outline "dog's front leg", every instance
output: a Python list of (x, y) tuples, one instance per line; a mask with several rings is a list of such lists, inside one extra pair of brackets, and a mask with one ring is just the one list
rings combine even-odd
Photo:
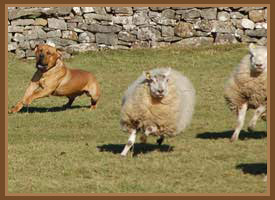
[(9, 112), (10, 113), (14, 113), (20, 111), (25, 104), (26, 106), (26, 101), (35, 91), (36, 90), (39, 88), (39, 83), (37, 82), (31, 82), (27, 89), (26, 89), (25, 93), (23, 97)]
[(46, 88), (36, 91), (30, 96), (26, 99), (25, 104), (27, 105), (31, 104), (32, 101), (36, 99), (48, 96), (56, 89), (54, 88), (49, 87), (47, 88)]

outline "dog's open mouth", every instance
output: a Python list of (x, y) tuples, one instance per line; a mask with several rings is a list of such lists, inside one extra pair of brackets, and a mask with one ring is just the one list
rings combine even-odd
[(44, 70), (46, 69), (46, 65), (43, 65), (39, 63), (36, 64), (37, 69)]

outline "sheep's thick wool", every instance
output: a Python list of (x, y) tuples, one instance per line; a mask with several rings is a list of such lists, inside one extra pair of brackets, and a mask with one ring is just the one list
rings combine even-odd
[(250, 61), (249, 54), (242, 59), (240, 64), (233, 73), (231, 77), (228, 81), (225, 88), (225, 94), (224, 96), (227, 103), (232, 111), (237, 111), (244, 103), (248, 103), (248, 108), (254, 109), (259, 107), (261, 105), (267, 105), (267, 73), (265, 72), (259, 74), (251, 72), (250, 67)]
[[(150, 89), (144, 75), (141, 75), (126, 91), (122, 100), (121, 117), (120, 123), (123, 130), (128, 132), (130, 129), (134, 129), (143, 131), (150, 126), (154, 126), (158, 128), (158, 132), (157, 135), (165, 134), (169, 136), (174, 136), (183, 131), (191, 121), (195, 103), (195, 90), (190, 81), (185, 76), (174, 70), (172, 70), (169, 76), (168, 86), (169, 90), (168, 95), (161, 99), (154, 98), (150, 93)], [(151, 71), (152, 74), (159, 73), (166, 70), (164, 67), (160, 69), (155, 69)]]

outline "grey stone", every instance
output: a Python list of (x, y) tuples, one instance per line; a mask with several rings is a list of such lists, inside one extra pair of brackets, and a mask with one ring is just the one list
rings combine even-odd
[(112, 7), (112, 9), (111, 7), (112, 11), (116, 14), (131, 15), (133, 14), (133, 12), (132, 7)]
[(218, 15), (218, 20), (221, 21), (226, 21), (230, 20), (230, 14), (228, 12), (222, 11), (223, 12), (219, 12)]
[(230, 13), (231, 19), (240, 19), (244, 18), (244, 15), (239, 12), (232, 12)]
[(196, 31), (194, 35), (196, 37), (210, 37), (212, 35), (211, 32), (197, 31)]
[(161, 16), (161, 17), (171, 19), (175, 19), (175, 11), (171, 9), (166, 9), (162, 11)]
[(12, 51), (17, 49), (17, 43), (16, 42), (12, 42), (8, 44), (8, 51)]
[(78, 40), (78, 36), (76, 32), (72, 31), (62, 31), (62, 38), (67, 39), (73, 40), (76, 41)]
[(200, 12), (202, 12), (198, 9), (194, 8), (195, 9), (185, 10), (181, 10), (177, 11), (177, 14), (181, 14), (182, 15), (182, 19), (186, 20), (200, 18), (201, 14)]
[(161, 28), (162, 36), (165, 37), (169, 37), (174, 36), (174, 28), (170, 26), (162, 26)]
[(231, 21), (221, 22), (223, 21), (213, 21), (212, 24), (212, 28), (211, 32), (224, 33), (234, 33), (235, 31), (235, 29)]
[(92, 7), (81, 7), (82, 12), (85, 13), (90, 13), (95, 12), (94, 8)]
[(47, 37), (47, 33), (40, 27), (38, 26), (34, 28), (34, 31), (37, 31), (38, 38), (42, 39), (46, 39)]
[(118, 42), (117, 47), (118, 45), (130, 47), (132, 43), (131, 42), (127, 42), (120, 40), (118, 40)]
[(267, 23), (263, 22), (259, 23), (256, 23), (255, 26), (256, 29), (267, 29)]
[(241, 41), (245, 43), (257, 43), (258, 39), (257, 38), (248, 36), (244, 34), (245, 35), (242, 35)]
[(23, 41), (25, 38), (25, 36), (24, 35), (19, 33), (15, 33), (14, 37), (13, 38), (14, 41), (17, 42)]
[(147, 41), (138, 41), (134, 42), (134, 43), (132, 47), (135, 48), (150, 48), (150, 43)]
[(63, 30), (67, 30), (67, 25), (65, 21), (61, 19), (51, 18), (49, 18), (48, 21), (48, 27), (50, 28)]
[(87, 32), (82, 32), (84, 33), (80, 33), (78, 39), (79, 42), (84, 43), (90, 43), (95, 42), (95, 35), (93, 33)]
[(175, 36), (170, 36), (168, 37), (163, 37), (163, 39), (162, 37), (163, 41), (168, 42), (176, 42), (181, 40), (183, 38)]
[(118, 32), (122, 30), (122, 28), (123, 27), (114, 25), (110, 26), (103, 26), (99, 24), (92, 24), (88, 26), (88, 30), (94, 33), (99, 33), (97, 32), (104, 33), (114, 33)]
[(79, 44), (69, 45), (69, 46), (65, 48), (66, 52), (71, 53), (69, 54), (74, 54), (82, 52), (91, 51), (97, 50), (96, 44), (94, 43), (81, 43)]
[(156, 20), (156, 23), (160, 25), (173, 26), (177, 25), (176, 24), (176, 20), (172, 19), (164, 18), (158, 18), (160, 19)]
[(35, 52), (32, 50), (26, 50), (26, 57), (35, 57)]
[(140, 40), (146, 40), (159, 41), (161, 37), (161, 35), (160, 31), (157, 30), (153, 28), (149, 27), (144, 27), (146, 28), (141, 28), (138, 30), (137, 37)]
[[(84, 24), (88, 25), (93, 24), (99, 23), (97, 21), (97, 20), (91, 18), (87, 18), (84, 20)], [(101, 21), (101, 25), (102, 23), (104, 21)]]
[(264, 22), (265, 20), (265, 11), (263, 10), (251, 10), (253, 11), (249, 11), (249, 19), (256, 23), (259, 22)]
[(105, 7), (105, 9), (107, 13), (111, 13), (112, 9), (111, 11), (111, 7)]
[(41, 39), (36, 39), (38, 40), (30, 40), (29, 42), (31, 49), (34, 49), (36, 45), (41, 44), (45, 44), (45, 41)]
[(25, 39), (28, 40), (38, 39), (38, 32), (35, 30), (26, 30), (28, 31), (24, 31), (23, 34), (25, 35)]
[(77, 28), (77, 23), (67, 23), (67, 29), (70, 30), (75, 30), (73, 29)]
[(8, 33), (8, 43), (10, 43), (12, 39), (13, 35), (12, 37), (12, 33)]
[(56, 11), (54, 12), (59, 14), (57, 15), (69, 15), (71, 13), (72, 9), (72, 7), (55, 7)]
[(74, 16), (74, 17), (66, 21), (69, 23), (84, 23), (84, 18), (81, 16)]
[(150, 19), (149, 18), (147, 14), (149, 12), (145, 11), (141, 11), (143, 12), (138, 12), (133, 15), (133, 24), (138, 25), (138, 26), (141, 25), (149, 24)]
[(131, 16), (114, 16), (112, 19), (114, 24), (125, 25), (133, 24), (133, 17)]
[(194, 38), (189, 38), (183, 39), (180, 41), (173, 44), (177, 46), (182, 46), (184, 47), (189, 46), (196, 47), (202, 45), (212, 45), (214, 41), (215, 40), (211, 37), (192, 37)]
[(39, 26), (46, 26), (48, 22), (47, 21), (47, 20), (42, 18), (38, 18), (36, 19), (35, 20), (34, 25)]
[(23, 27), (15, 26), (8, 26), (8, 32), (10, 33), (19, 32), (23, 32), (24, 28)]
[(25, 51), (20, 49), (16, 49), (15, 53), (17, 58), (24, 58), (26, 56)]
[(40, 8), (32, 8), (26, 9), (16, 8), (18, 9), (14, 9), (8, 10), (8, 19), (11, 20), (26, 16), (38, 17), (39, 16), (43, 13), (42, 12)]
[(118, 42), (118, 38), (116, 34), (112, 33), (96, 33), (96, 43), (99, 44), (111, 45), (113, 46), (117, 44)]
[(265, 8), (263, 7), (241, 7), (239, 10), (240, 12), (247, 13), (252, 10), (257, 10)]
[(193, 25), (191, 23), (181, 22), (179, 22), (175, 27), (174, 32), (175, 30), (175, 35), (183, 38), (186, 38), (194, 36), (195, 30), (194, 32)]
[(107, 14), (105, 8), (103, 7), (93, 7), (95, 11), (95, 13), (103, 15)]
[(23, 26), (32, 25), (36, 22), (32, 19), (17, 19), (19, 20), (15, 20), (11, 21), (11, 25), (14, 26)]
[(79, 23), (77, 27), (78, 28), (82, 30), (88, 30), (89, 25), (88, 25), (84, 23)]
[(257, 29), (253, 30), (246, 30), (245, 33), (247, 36), (254, 37), (267, 37), (267, 30), (265, 29)]
[(30, 49), (30, 42), (25, 40), (24, 41), (20, 41), (18, 45), (19, 48), (26, 50), (26, 49)]
[(201, 10), (201, 14), (202, 18), (212, 20), (217, 19), (217, 8), (206, 8), (208, 9), (203, 9)]
[(119, 32), (118, 37), (118, 39), (126, 42), (132, 42), (136, 41), (136, 36), (125, 31), (121, 32)]
[(57, 48), (62, 47), (64, 47), (70, 45), (77, 44), (77, 43), (76, 41), (60, 38), (49, 38), (48, 40), (47, 38), (47, 43), (53, 43), (55, 44)]
[(194, 28), (198, 30), (199, 30), (206, 32), (211, 32), (212, 30), (212, 23), (208, 20), (201, 20), (197, 21), (194, 25)]
[(61, 36), (61, 31), (59, 30), (53, 30), (55, 31), (51, 31), (47, 32), (47, 37), (50, 38), (56, 38), (56, 37), (60, 38)]
[(149, 11), (148, 14), (149, 18), (154, 21), (155, 21), (161, 18), (161, 13), (152, 11)]
[(133, 7), (133, 10), (136, 11), (148, 10), (150, 8), (148, 7)]
[(150, 10), (157, 11), (161, 11), (169, 8), (171, 7), (150, 7), (149, 6)]
[(102, 21), (112, 21), (112, 17), (110, 15), (106, 15), (91, 13), (87, 13), (89, 14), (84, 14), (84, 18), (87, 19), (97, 20)]
[(254, 23), (254, 22), (248, 19), (242, 19), (241, 22), (242, 27), (246, 29), (254, 29), (255, 24)]
[(74, 15), (82, 15), (82, 12), (80, 7), (74, 7), (72, 8), (74, 13), (76, 14)]
[(230, 44), (238, 43), (238, 42), (235, 37), (234, 34), (228, 33), (217, 33), (217, 37), (216, 35), (215, 40), (214, 42), (218, 44), (228, 44), (232, 43)]

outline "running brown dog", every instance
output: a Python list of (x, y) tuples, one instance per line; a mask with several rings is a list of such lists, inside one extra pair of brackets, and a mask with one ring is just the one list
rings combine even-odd
[(27, 106), (35, 99), (36, 99), (52, 95), (55, 96), (67, 96), (69, 99), (68, 103), (63, 106), (70, 107), (77, 96), (79, 96), (84, 93), (91, 98), (91, 108), (95, 109), (97, 103), (100, 96), (99, 85), (94, 75), (89, 72), (77, 69), (70, 69), (66, 67), (61, 58), (61, 52), (55, 48), (51, 46), (47, 45), (37, 45), (35, 49), (36, 62), (36, 66), (37, 70), (33, 76), (30, 84), (26, 90), (23, 98), (11, 109), (9, 113), (13, 113), (17, 112), (21, 110), (23, 106)]

